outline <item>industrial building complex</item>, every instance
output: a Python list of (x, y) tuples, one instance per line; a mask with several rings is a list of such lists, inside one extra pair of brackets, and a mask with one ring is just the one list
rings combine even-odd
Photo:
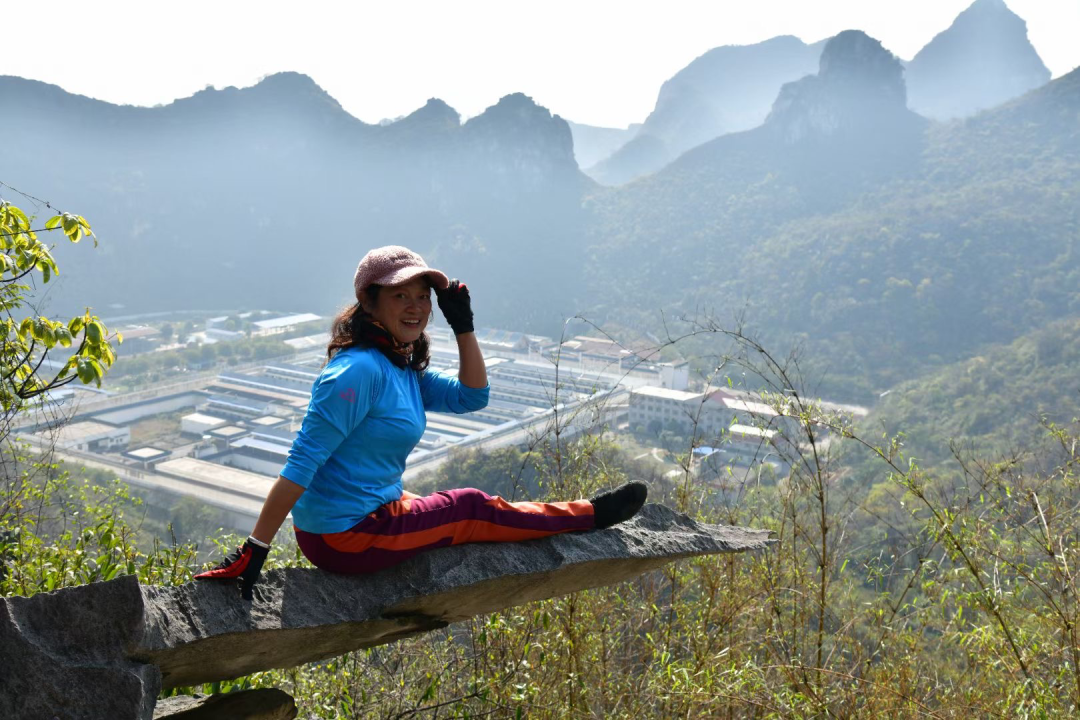
[[(119, 395), (66, 388), (58, 393), (17, 432), (22, 438), (53, 450), (72, 463), (110, 471), (131, 485), (172, 496), (193, 497), (226, 513), (223, 522), (239, 528), (250, 525), (285, 461), (310, 399), (310, 390), (325, 360), (325, 334), (287, 340), (298, 352), (284, 361), (255, 364), (189, 380), (181, 374), (176, 383)], [(477, 333), (488, 369), (491, 396), (487, 408), (465, 415), (429, 413), (425, 433), (408, 459), (405, 482), (445, 461), (456, 448), (533, 447), (558, 421), (563, 439), (602, 425), (655, 434), (661, 430), (694, 431), (714, 446), (694, 451), (701, 461), (752, 464), (775, 432), (783, 429), (782, 418), (750, 394), (732, 391), (690, 392), (688, 364), (683, 360), (661, 361), (656, 350), (629, 349), (605, 338), (577, 337), (559, 343), (547, 338), (504, 330), (480, 329)], [(447, 328), (431, 327), (431, 368), (455, 374), (458, 358), (451, 333)], [(317, 316), (306, 314), (255, 323), (252, 332), (275, 333), (288, 322), (309, 322)], [(227, 342), (222, 318), (212, 318), (207, 329), (221, 331), (216, 342)]]
[[(185, 381), (122, 395), (65, 389), (50, 399), (51, 406), (19, 430), (19, 435), (44, 447), (50, 447), (70, 462), (115, 472), (124, 482), (151, 490), (196, 498), (229, 513), (231, 524), (240, 527), (251, 522), (285, 461), (309, 401), (310, 391), (325, 358), (325, 336), (314, 336), (286, 362), (270, 362), (226, 371), (199, 381)], [(625, 423), (631, 389), (654, 385), (687, 384), (686, 362), (663, 363), (616, 351), (608, 344), (582, 353), (580, 340), (563, 356), (560, 345), (550, 339), (507, 331), (482, 329), (477, 332), (487, 363), (491, 391), (488, 407), (466, 415), (429, 413), (426, 432), (408, 459), (405, 481), (445, 461), (453, 449), (532, 445), (559, 421), (564, 438), (601, 424)], [(431, 368), (455, 374), (458, 356), (449, 329), (432, 327)], [(268, 321), (262, 332), (273, 332), (278, 325)]]

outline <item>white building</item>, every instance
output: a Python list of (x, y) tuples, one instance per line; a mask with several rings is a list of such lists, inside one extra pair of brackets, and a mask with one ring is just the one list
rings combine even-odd
[(192, 413), (181, 418), (181, 429), (183, 433), (197, 435), (201, 436), (212, 430), (229, 424), (227, 420), (222, 418), (201, 413)]
[(151, 446), (144, 446), (124, 452), (122, 456), (140, 463), (144, 469), (150, 469), (155, 463), (163, 461), (171, 457), (171, 452), (168, 450)]
[[(126, 447), (130, 440), (130, 429), (125, 426), (116, 426), (98, 421), (88, 420), (63, 425), (55, 431), (53, 437), (57, 447), (78, 450), (86, 452), (107, 452)], [(45, 437), (49, 437), (49, 433), (41, 433)]]
[(630, 396), (628, 412), (628, 419), (631, 428), (643, 427), (647, 432), (655, 433), (667, 428), (675, 428), (686, 432), (701, 416), (704, 394), (651, 386), (645, 386), (633, 389)]
[(728, 433), (733, 425), (756, 428), (763, 427), (773, 430), (784, 429), (789, 420), (779, 417), (774, 408), (757, 400), (755, 395), (724, 390), (711, 391), (708, 395), (651, 386), (635, 388), (631, 393), (629, 407), (630, 428), (643, 428), (652, 434), (668, 428), (681, 433), (687, 433), (694, 429), (699, 436), (712, 443)]
[(321, 316), (310, 313), (301, 313), (265, 320), (256, 321), (252, 323), (252, 336), (262, 336), (283, 333), (290, 329), (301, 324), (322, 320)]

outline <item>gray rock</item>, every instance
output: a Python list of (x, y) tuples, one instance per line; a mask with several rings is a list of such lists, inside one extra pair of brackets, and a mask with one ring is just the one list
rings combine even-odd
[(467, 545), (431, 551), (387, 571), (367, 576), (340, 576), (306, 568), (266, 572), (251, 602), (242, 601), (234, 584), (202, 581), (176, 587), (141, 586), (131, 577), (36, 596), (4, 599), (0, 605), (0, 658), (26, 658), (0, 667), (0, 718), (150, 718), (158, 689), (235, 678), (255, 671), (294, 666), (426, 632), (473, 616), (594, 587), (622, 582), (681, 558), (763, 548), (770, 542), (765, 531), (699, 524), (660, 505), (647, 505), (636, 518), (612, 529), (559, 535), (537, 541)]
[(88, 585), (27, 598), (15, 597), (0, 600), (0, 717), (33, 720), (80, 718), (148, 718), (160, 688), (160, 673), (154, 666), (127, 660), (127, 650), (139, 636), (144, 619), (140, 587), (132, 576), (111, 582)]
[(282, 690), (271, 688), (266, 688), (211, 695), (175, 696), (159, 701), (154, 711), (153, 720), (293, 720), (297, 715), (297, 709), (293, 698)]

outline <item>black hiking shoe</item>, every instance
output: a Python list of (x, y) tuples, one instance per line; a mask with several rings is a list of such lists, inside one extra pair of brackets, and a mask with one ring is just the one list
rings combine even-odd
[(624, 484), (617, 488), (603, 492), (590, 499), (594, 509), (594, 517), (595, 527), (599, 529), (606, 528), (625, 521), (633, 517), (645, 503), (648, 492), (648, 487), (645, 483), (638, 481), (632, 481)]

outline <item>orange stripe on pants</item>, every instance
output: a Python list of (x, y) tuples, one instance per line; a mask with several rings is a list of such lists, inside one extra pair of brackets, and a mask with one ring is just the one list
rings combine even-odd
[(373, 572), (403, 561), (427, 549), (472, 542), (499, 542), (535, 539), (570, 531), (587, 530), (594, 527), (593, 508), (588, 500), (554, 503), (519, 502), (513, 503), (471, 488), (439, 492), (423, 498), (409, 494), (376, 510), (347, 531), (327, 534), (308, 533), (297, 527), (296, 534), (301, 550), (316, 566), (336, 572), (351, 573)]

